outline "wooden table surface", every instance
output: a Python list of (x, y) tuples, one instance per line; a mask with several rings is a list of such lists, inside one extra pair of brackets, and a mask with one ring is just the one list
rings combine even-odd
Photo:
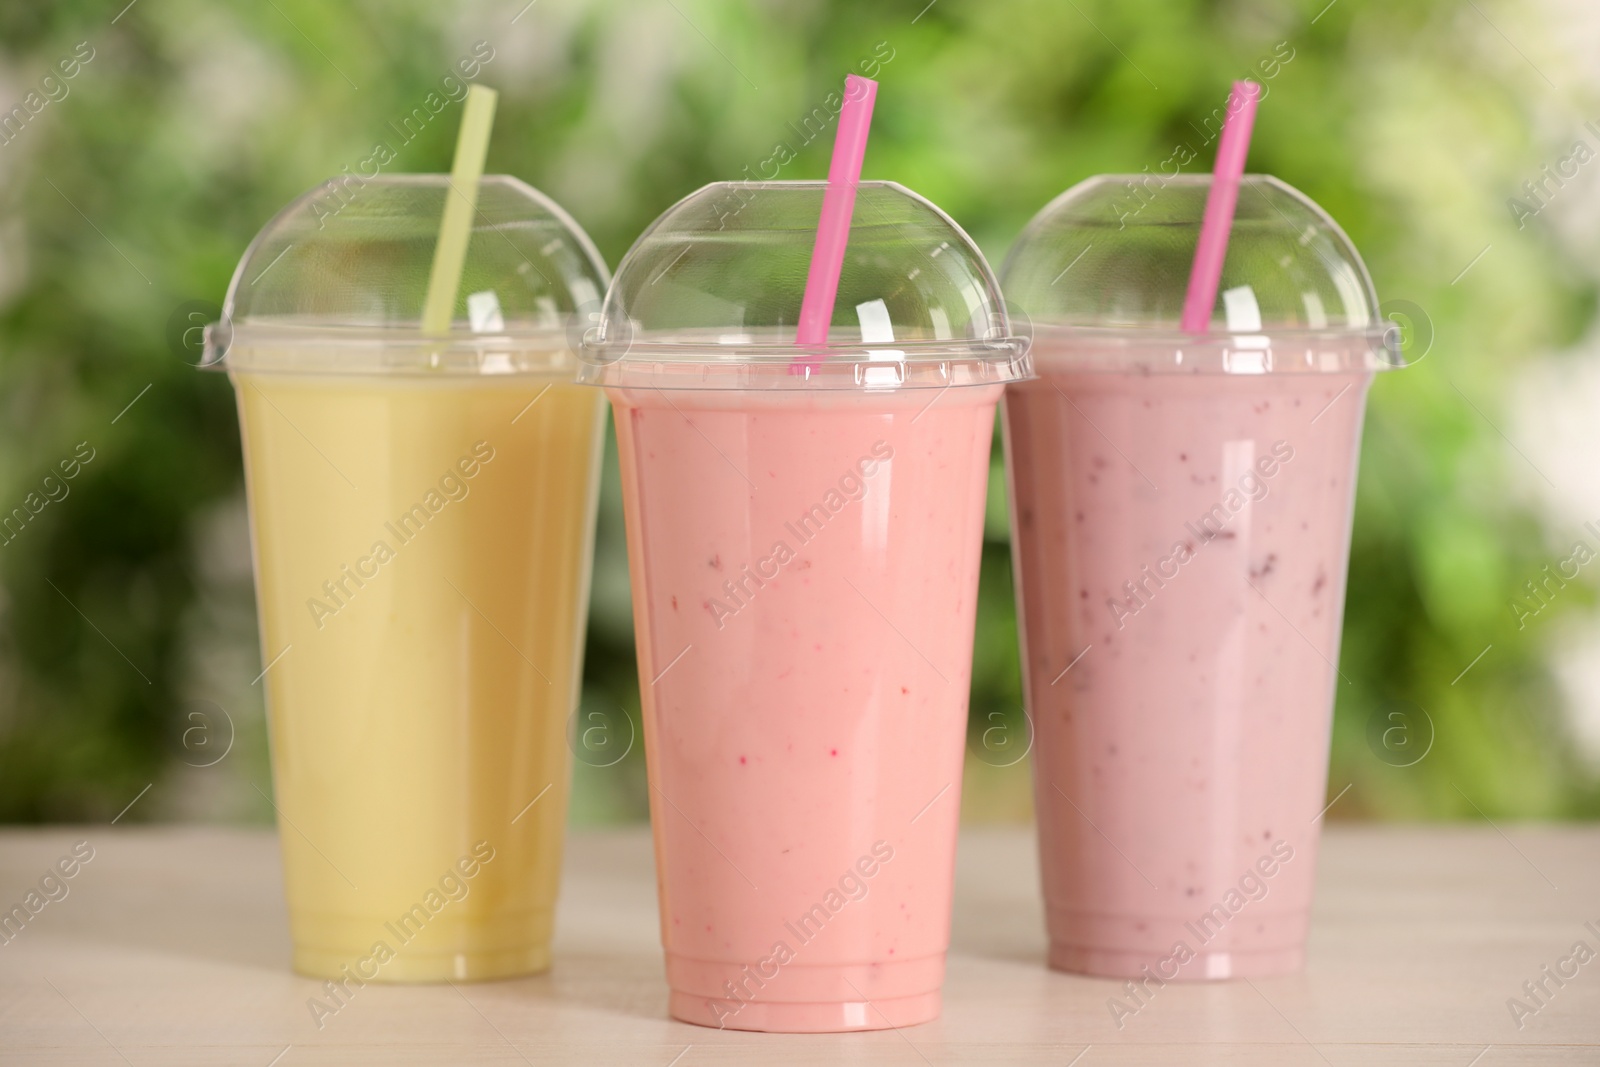
[(1600, 827), (1478, 826), (1330, 828), (1325, 837), (1308, 973), (1292, 978), (1165, 987), (1119, 1030), (1107, 1005), (1119, 983), (1048, 972), (1030, 829), (969, 829), (962, 842), (943, 1019), (896, 1032), (803, 1036), (721, 1032), (667, 1019), (649, 836), (643, 829), (578, 834), (570, 841), (552, 973), (535, 978), (479, 985), (364, 988), (318, 1031), (305, 1004), (319, 984), (291, 975), (277, 846), (270, 832), (196, 827), (15, 830), (0, 832), (0, 909), (9, 910), (76, 841), (89, 840), (96, 856), (73, 877), (67, 897), (48, 904), (0, 953), (0, 1064), (214, 1065), (635, 1064), (682, 1067), (712, 1064), (1043, 1064), (1409, 1065), (1600, 1064), (1600, 956), (1583, 964), (1519, 1027), (1506, 1003), (1584, 942), (1600, 954)]

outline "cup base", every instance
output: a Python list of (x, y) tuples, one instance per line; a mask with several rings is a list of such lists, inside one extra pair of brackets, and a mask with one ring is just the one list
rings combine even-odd
[[(384, 962), (364, 960), (362, 951), (343, 951), (295, 946), (291, 965), (295, 972), (306, 977), (343, 981), (355, 975), (357, 981), (390, 984), (488, 981), (526, 976), (547, 971), (550, 966), (550, 950), (548, 944), (521, 948), (456, 952), (423, 952), (405, 948)], [(365, 972), (373, 969), (377, 972), (369, 978)]]
[(945, 958), (943, 952), (918, 958), (819, 964), (761, 962), (754, 966), (731, 961), (703, 960), (668, 951), (665, 958), (672, 1016), (683, 1021), (709, 1027), (772, 1032), (813, 1033), (885, 1029), (927, 1022), (938, 1016)]
[(892, 1029), (929, 1022), (937, 1018), (941, 1010), (941, 994), (937, 991), (904, 997), (866, 1001), (787, 1003), (714, 999), (673, 990), (669, 1002), (669, 1011), (674, 1019), (702, 1026), (747, 1031), (786, 1033), (827, 1033)]
[[(1167, 963), (1162, 952), (1113, 950), (1099, 947), (1051, 942), (1048, 963), (1051, 969), (1098, 977), (1141, 979), (1184, 982), (1282, 976), (1298, 973), (1304, 969), (1306, 958), (1304, 947), (1282, 948), (1253, 951), (1217, 951), (1196, 953), (1184, 964)], [(1163, 962), (1177, 970), (1174, 975), (1160, 969)]]

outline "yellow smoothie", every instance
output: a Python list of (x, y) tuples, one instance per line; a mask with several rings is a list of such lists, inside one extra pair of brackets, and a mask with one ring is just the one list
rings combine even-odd
[(598, 391), (534, 375), (340, 375), (234, 371), (243, 434), (277, 807), (296, 971), (337, 981), (348, 992), (366, 981), (488, 980), (547, 968), (570, 771), (565, 729), (579, 698), (604, 400)]

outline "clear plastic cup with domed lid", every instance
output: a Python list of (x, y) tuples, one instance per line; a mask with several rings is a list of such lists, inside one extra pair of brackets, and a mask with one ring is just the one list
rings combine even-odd
[(812, 344), (798, 343), (826, 182), (710, 184), (669, 209), (639, 238), (619, 267), (587, 351), (582, 380), (604, 386), (614, 408), (622, 476), (671, 1012), (682, 1021), (740, 1029), (798, 1031), (873, 1029), (922, 1022), (937, 1015), (946, 952), (983, 519), (996, 405), (1006, 384), (1028, 375), (1026, 344), (1012, 336), (996, 280), (973, 242), (931, 202), (892, 182), (860, 182), (832, 306)]
[(1194, 300), (1191, 275), (1212, 177), (1097, 176), (1069, 190), (1035, 216), (1001, 271), (1008, 298), (1031, 319), (1037, 379), (1007, 390), (1004, 420), (1027, 709), (1034, 727), (1035, 793), (1052, 967), (1097, 975), (1191, 979), (1282, 974), (1303, 966), (1325, 785), (1364, 398), (1375, 372), (1398, 361), (1363, 261), (1338, 224), (1306, 196), (1271, 176), (1244, 176), (1218, 285)]
[(208, 336), (210, 362), (225, 369), (236, 387), (249, 500), (275, 790), (296, 971), (346, 982), (476, 980), (530, 973), (547, 967), (570, 772), (567, 730), (579, 697), (604, 403), (576, 382), (576, 344), (598, 307), (608, 274), (588, 237), (558, 205), (512, 176), (475, 179), (476, 203), (459, 214), (459, 289), (438, 300), (440, 323), (424, 328), (451, 204), (463, 195), (446, 174), (331, 181), (296, 200), (260, 232), (236, 270), (221, 323)]

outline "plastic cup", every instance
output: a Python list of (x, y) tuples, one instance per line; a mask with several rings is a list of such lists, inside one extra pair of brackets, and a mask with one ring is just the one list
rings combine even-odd
[(605, 386), (615, 410), (626, 519), (670, 1013), (689, 1023), (750, 1030), (805, 1032), (878, 1029), (922, 1022), (937, 1016), (948, 935), (981, 537), (995, 407), (1005, 383), (1027, 375), (1025, 346), (1011, 336), (993, 275), (968, 237), (929, 202), (892, 183), (861, 183), (827, 346), (799, 349), (793, 340), (824, 187), (821, 182), (712, 184), (672, 207), (642, 235), (617, 271), (583, 378)]
[(320, 187), (289, 206), (258, 235), (234, 275), (223, 324), (210, 330), (207, 346), (235, 385), (244, 447), (274, 780), (296, 972), (332, 979), (344, 994), (366, 981), (478, 980), (523, 974), (547, 968), (570, 768), (565, 730), (579, 695), (604, 404), (575, 382), (574, 340), (600, 301), (606, 270), (583, 232), (556, 205), (514, 178), (483, 178), (454, 325), (447, 337), (424, 337), (418, 324), (448, 186), (445, 175), (418, 175)]
[(1083, 973), (1160, 981), (1283, 974), (1303, 966), (1322, 812), (1359, 443), (1366, 391), (1376, 370), (1393, 362), (1367, 270), (1341, 229), (1313, 202), (1274, 178), (1247, 176), (1240, 192), (1215, 321), (1204, 335), (1183, 334), (1178, 325), (1209, 177), (1150, 182), (1143, 177), (1096, 177), (1064, 193), (1032, 221), (1002, 271), (1008, 297), (1032, 319), (1038, 379), (1011, 386), (1005, 399), (1006, 446), (1027, 705), (1034, 729), (1036, 804), (1052, 967)]

